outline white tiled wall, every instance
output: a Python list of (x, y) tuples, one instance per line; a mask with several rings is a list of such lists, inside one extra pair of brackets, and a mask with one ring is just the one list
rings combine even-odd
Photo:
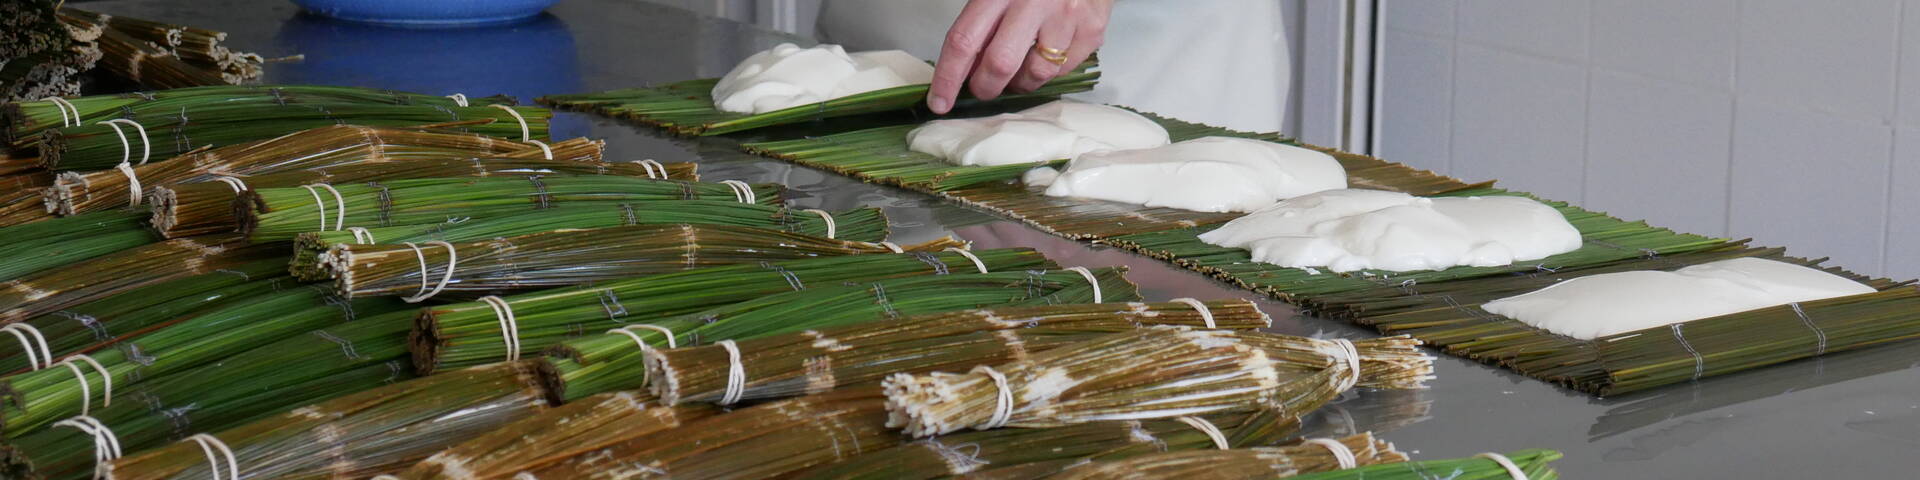
[(1383, 0), (1379, 153), (1384, 157), (1475, 181), (1497, 179), (1505, 186), (1695, 233), (1755, 238), (1761, 244), (1786, 246), (1797, 255), (1833, 257), (1836, 263), (1864, 273), (1910, 278), (1920, 276), (1920, 0), (1851, 0), (1837, 3), (1790, 0)]

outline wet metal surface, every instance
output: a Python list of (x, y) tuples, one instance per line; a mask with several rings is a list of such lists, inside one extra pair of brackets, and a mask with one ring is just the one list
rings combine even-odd
[[(1561, 449), (1568, 457), (1558, 464), (1566, 478), (1920, 478), (1920, 341), (1840, 354), (1615, 398), (1598, 399), (1472, 362), (1442, 355), (1430, 391), (1352, 393), (1305, 422), (1316, 436), (1374, 429), (1417, 458), (1430, 459), (1534, 447)], [(505, 93), (526, 101), (543, 94), (593, 91), (720, 75), (745, 56), (783, 41), (805, 41), (745, 25), (629, 0), (568, 0), (530, 23), (465, 30), (407, 30), (349, 24), (299, 14), (290, 2), (272, 0), (110, 1), (80, 3), (80, 7), (230, 31), (232, 47), (273, 57), (302, 53), (306, 61), (269, 65), (268, 82), (353, 85), (472, 96)], [(886, 208), (898, 241), (918, 241), (951, 234), (976, 242), (976, 247), (1030, 246), (1066, 265), (1127, 265), (1150, 299), (1248, 297), (1249, 293), (1157, 261), (1109, 249), (1092, 248), (916, 193), (867, 185), (835, 175), (741, 154), (732, 145), (759, 136), (833, 132), (877, 123), (871, 119), (836, 120), (773, 133), (700, 140), (670, 138), (605, 119), (569, 113), (555, 119), (555, 137), (590, 136), (609, 140), (609, 158), (701, 162), (703, 178), (785, 183), (792, 188), (800, 206), (834, 209), (869, 206)], [(1286, 305), (1266, 302), (1280, 333), (1361, 337), (1370, 333), (1338, 322), (1302, 316)]]

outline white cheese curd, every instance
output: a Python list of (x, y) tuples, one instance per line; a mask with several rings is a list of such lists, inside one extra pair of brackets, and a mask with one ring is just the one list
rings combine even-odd
[(1037, 167), (1024, 172), (1021, 180), (1023, 184), (1036, 187), (1046, 187), (1059, 177), (1059, 171), (1050, 167)]
[(1165, 129), (1146, 117), (1121, 108), (1067, 100), (1059, 100), (1018, 112), (979, 118), (934, 120), (910, 131), (907, 137), (910, 150), (929, 154), (955, 164), (988, 166), (1030, 163), (1073, 158), (1092, 151), (1150, 148), (1169, 144), (1169, 137)]
[(1205, 137), (1154, 148), (1092, 152), (1075, 157), (1044, 193), (1050, 196), (1070, 196), (1206, 212), (1253, 211), (1281, 200), (1322, 191), (1347, 188), (1344, 168), (1331, 156), (1315, 150), (1263, 141), (1228, 137)]
[(1485, 303), (1484, 310), (1562, 335), (1584, 340), (1797, 302), (1871, 293), (1875, 290), (1863, 284), (1812, 268), (1767, 259), (1739, 258), (1684, 267), (1674, 271), (1636, 271), (1596, 275), (1572, 279), (1532, 292)]
[(719, 81), (711, 92), (716, 108), (730, 112), (757, 114), (825, 101), (859, 93), (907, 85), (930, 83), (934, 71), (932, 66), (902, 51), (896, 50), (848, 53), (839, 45), (825, 44), (803, 49), (788, 42), (755, 54), (739, 64)]
[(1424, 198), (1401, 193), (1371, 190), (1343, 189), (1324, 191), (1285, 200), (1236, 219), (1199, 237), (1208, 244), (1250, 250), (1252, 260), (1296, 268), (1324, 267), (1337, 273), (1369, 269), (1395, 271), (1437, 270), (1458, 266), (1501, 266), (1579, 249), (1583, 242), (1579, 232), (1558, 211), (1542, 203), (1523, 197), (1456, 197)]

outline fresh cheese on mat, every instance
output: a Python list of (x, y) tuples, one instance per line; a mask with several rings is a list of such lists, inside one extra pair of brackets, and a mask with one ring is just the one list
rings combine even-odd
[(1315, 150), (1265, 141), (1228, 137), (1205, 137), (1154, 148), (1127, 150), (1098, 151), (1076, 156), (1044, 192), (1048, 196), (1089, 198), (1206, 212), (1253, 211), (1282, 200), (1321, 191), (1347, 188), (1345, 169), (1331, 156)]
[(1458, 266), (1501, 266), (1576, 250), (1584, 243), (1579, 232), (1556, 209), (1528, 198), (1509, 196), (1424, 198), (1396, 192), (1353, 189), (1323, 191), (1282, 201), (1234, 220), (1199, 237), (1208, 244), (1249, 250), (1254, 261), (1298, 268), (1323, 267), (1338, 273), (1366, 269), (1396, 271), (1438, 270)]
[(735, 67), (716, 84), (711, 93), (717, 109), (730, 112), (756, 114), (816, 103), (860, 93), (907, 85), (930, 83), (934, 71), (931, 65), (899, 50), (872, 51), (849, 54), (839, 45), (825, 44), (803, 49), (789, 42), (755, 54)]
[(911, 150), (929, 154), (954, 164), (989, 166), (1030, 163), (1073, 158), (1088, 152), (1148, 148), (1166, 145), (1170, 142), (1168, 132), (1158, 124), (1139, 114), (1117, 107), (1066, 100), (1059, 100), (1017, 112), (979, 118), (934, 120), (910, 131), (906, 136)]
[(1843, 277), (1812, 268), (1779, 261), (1754, 258), (1739, 258), (1689, 266), (1673, 271), (1635, 271), (1596, 275), (1572, 279), (1532, 292), (1485, 303), (1481, 308), (1554, 333), (1581, 339), (1589, 339), (1786, 304), (1875, 292), (1872, 288)]

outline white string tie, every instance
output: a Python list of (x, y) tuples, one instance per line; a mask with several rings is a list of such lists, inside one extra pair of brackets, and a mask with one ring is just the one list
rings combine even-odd
[(353, 234), (357, 243), (364, 244), (373, 244), (377, 243), (370, 231), (365, 227), (349, 227), (346, 229)]
[(656, 171), (650, 159), (646, 160), (635, 160), (630, 162), (641, 166), (645, 169), (648, 179), (659, 179), (663, 177), (656, 174)]
[(1209, 308), (1202, 302), (1193, 298), (1177, 298), (1169, 301), (1187, 304), (1197, 311), (1201, 315), (1205, 325), (1209, 329), (1214, 329), (1218, 328), (1216, 324), (1215, 319)]
[(217, 449), (227, 462), (228, 480), (240, 480), (237, 459), (232, 450), (224, 442), (209, 434), (201, 433), (188, 437), (187, 440), (192, 440), (200, 445), (207, 458), (210, 465), (210, 474), (214, 480), (220, 480), (220, 463), (213, 450)]
[(487, 303), (493, 310), (496, 315), (503, 337), (507, 352), (506, 361), (517, 361), (520, 357), (520, 344), (515, 316), (509, 304), (498, 296), (490, 295), (480, 298), (480, 301)]
[(1093, 303), (1103, 303), (1103, 297), (1101, 287), (1094, 274), (1085, 267), (1077, 266), (1064, 269), (1078, 273), (1082, 276), (1092, 285)]
[(444, 241), (429, 241), (427, 245), (440, 245), (446, 249), (449, 257), (446, 271), (437, 285), (428, 290), (427, 277), (429, 273), (423, 252), (419, 246), (409, 242), (404, 243), (412, 248), (419, 262), (422, 280), (421, 289), (416, 295), (403, 298), (406, 303), (418, 303), (434, 296), (441, 292), (450, 282), (457, 264), (457, 251), (453, 245)]
[(497, 104), (493, 104), (489, 107), (499, 108), (507, 112), (518, 121), (522, 131), (523, 141), (532, 141), (530, 128), (524, 117), (518, 112), (512, 108), (504, 105)]
[(990, 273), (983, 261), (968, 250), (959, 248), (949, 247), (944, 250), (956, 253), (970, 260), (976, 267), (979, 273), (983, 274)]
[(653, 178), (653, 172), (656, 168), (659, 174), (658, 179), (669, 179), (670, 177), (668, 170), (662, 163), (652, 159), (645, 159), (643, 160), (637, 161), (649, 170), (649, 178)]
[(319, 222), (319, 231), (327, 231), (327, 210), (323, 199), (317, 192), (315, 185), (303, 185), (302, 188), (308, 190), (315, 201)]
[(1317, 438), (1305, 440), (1303, 444), (1322, 446), (1331, 452), (1335, 458), (1340, 470), (1351, 469), (1357, 467), (1357, 459), (1351, 450), (1343, 444), (1335, 440), (1326, 438)]
[(1335, 391), (1344, 391), (1352, 389), (1358, 383), (1361, 373), (1361, 363), (1360, 356), (1354, 343), (1350, 340), (1340, 338), (1330, 339), (1337, 347), (1331, 355), (1337, 359), (1345, 362), (1350, 374)]
[(725, 180), (720, 182), (727, 185), (734, 190), (738, 202), (751, 204), (757, 200), (750, 184), (737, 180)]
[[(54, 365), (49, 347), (42, 333), (36, 328), (24, 323), (15, 323), (0, 327), (0, 331), (5, 331), (15, 336), (22, 343), (23, 350), (30, 363), (30, 370), (36, 370)], [(40, 353), (39, 359), (35, 357), (34, 343), (29, 343), (28, 335), (32, 336), (37, 343)]]
[[(56, 109), (62, 117), (62, 127), (77, 126), (81, 124), (81, 119), (77, 108), (65, 99), (56, 96), (43, 99), (56, 104)], [(71, 120), (68, 113), (69, 109), (72, 110)]]
[(1014, 402), (1013, 393), (1005, 376), (989, 366), (979, 364), (971, 372), (978, 372), (987, 375), (993, 382), (997, 390), (995, 409), (993, 414), (989, 421), (976, 428), (980, 430), (984, 430), (1003, 427), (1011, 418)]
[(112, 390), (112, 378), (110, 372), (96, 360), (86, 354), (74, 354), (59, 363), (69, 368), (74, 374), (78, 380), (82, 395), (82, 402), (81, 416), (90, 414), (91, 390), (84, 373), (74, 361), (81, 360), (93, 367), (103, 378), (103, 407), (111, 406)]
[(835, 220), (830, 213), (820, 209), (804, 209), (803, 212), (813, 213), (819, 216), (825, 222), (825, 237), (831, 239), (836, 239), (837, 227)]
[(132, 206), (138, 206), (142, 204), (143, 194), (143, 189), (132, 166), (126, 162), (122, 162), (114, 167), (126, 177), (129, 183), (129, 193), (130, 197), (129, 201)]
[(1513, 480), (1529, 480), (1523, 470), (1510, 459), (1503, 455), (1498, 453), (1487, 452), (1475, 455), (1475, 458), (1485, 458), (1494, 461), (1506, 471)]
[(888, 249), (893, 253), (899, 254), (900, 253), (904, 253), (904, 250), (898, 245), (891, 242), (883, 241), (878, 244)]
[(1176, 419), (1204, 433), (1214, 444), (1219, 449), (1226, 450), (1231, 448), (1223, 433), (1215, 425), (1201, 418), (1189, 416), (1183, 416)]
[(227, 184), (236, 193), (247, 191), (249, 188), (243, 181), (236, 177), (224, 176), (219, 176), (214, 178), (214, 180)]
[(546, 143), (535, 140), (526, 140), (525, 143), (530, 143), (539, 147), (542, 151), (546, 160), (554, 160), (554, 155), (552, 150)]
[(669, 349), (677, 348), (677, 342), (674, 333), (668, 328), (656, 325), (646, 324), (634, 324), (625, 326), (621, 328), (612, 329), (606, 332), (610, 334), (615, 333), (623, 334), (634, 340), (641, 350), (648, 350), (652, 348), (631, 329), (638, 328), (657, 331), (663, 334)]
[(729, 361), (727, 385), (725, 393), (719, 403), (723, 405), (729, 405), (737, 402), (743, 394), (746, 380), (740, 352), (737, 346), (733, 340), (723, 340), (716, 343), (727, 351)]
[(467, 97), (462, 93), (457, 93), (444, 96), (451, 99), (460, 107), (469, 107), (470, 105)]
[(90, 416), (82, 415), (60, 421), (50, 425), (54, 427), (65, 426), (77, 429), (91, 436), (94, 443), (96, 464), (94, 478), (99, 479), (104, 477), (105, 464), (119, 458), (123, 455), (122, 447), (116, 435), (99, 420)]
[[(336, 201), (336, 209), (335, 222), (333, 230), (337, 231), (342, 229), (344, 225), (345, 211), (346, 206), (342, 194), (334, 187), (329, 184), (319, 183), (312, 186), (322, 188), (329, 190)], [(322, 230), (326, 230), (325, 229), (323, 220), (322, 226)]]
[(121, 139), (123, 144), (124, 157), (123, 162), (130, 160), (130, 144), (128, 144), (127, 139), (116, 124), (124, 123), (133, 126), (140, 135), (143, 145), (143, 155), (141, 161), (136, 165), (143, 165), (148, 162), (151, 156), (151, 145), (147, 134), (142, 125), (131, 120), (120, 118), (108, 120), (100, 123), (112, 126)]

